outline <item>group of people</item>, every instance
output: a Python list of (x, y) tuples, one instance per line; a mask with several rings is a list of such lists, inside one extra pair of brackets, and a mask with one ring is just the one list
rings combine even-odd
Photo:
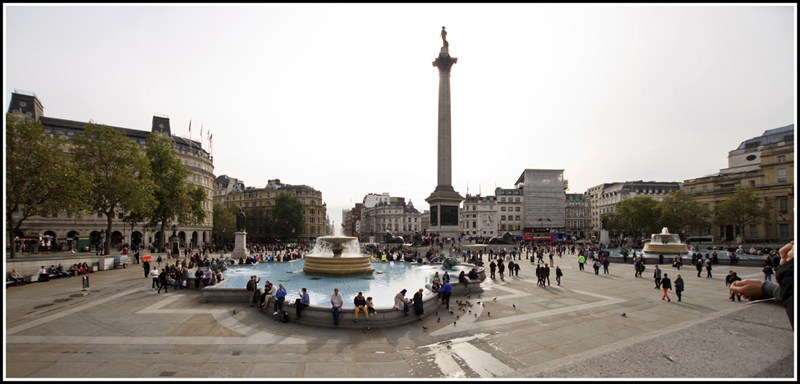
[[(173, 266), (168, 263), (160, 270), (155, 266), (148, 270), (150, 264), (145, 261), (145, 276), (152, 278), (151, 290), (158, 290), (159, 295), (162, 289), (168, 294), (168, 288), (171, 284), (174, 290), (188, 289), (188, 284), (190, 276), (189, 267), (177, 261)], [(194, 283), (195, 289), (199, 289), (201, 283), (205, 286), (214, 285), (225, 280), (220, 270), (214, 272), (207, 266), (205, 272), (198, 266), (194, 274), (195, 279)]]

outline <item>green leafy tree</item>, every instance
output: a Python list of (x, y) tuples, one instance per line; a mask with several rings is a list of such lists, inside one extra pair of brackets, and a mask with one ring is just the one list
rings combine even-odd
[(300, 200), (287, 191), (280, 191), (275, 200), (275, 205), (272, 211), (272, 216), (270, 232), (278, 237), (293, 237), (302, 235), (304, 232), (304, 217), (302, 213), (302, 204)]
[(30, 217), (63, 211), (79, 211), (85, 207), (83, 203), (83, 184), (82, 177), (66, 152), (66, 140), (57, 133), (47, 134), (39, 122), (24, 116), (6, 114), (6, 178), (5, 205), (7, 238), (10, 244), (10, 257), (15, 259), (16, 251), (14, 244), (15, 232), (20, 229), (24, 221)]
[(692, 229), (700, 229), (708, 224), (702, 217), (702, 208), (698, 202), (688, 195), (681, 189), (668, 193), (658, 205), (658, 209), (660, 212), (660, 218), (659, 222), (660, 226), (669, 228), (670, 232), (680, 234), (688, 232)]
[(104, 213), (107, 220), (107, 224), (104, 248), (104, 254), (110, 254), (111, 234), (114, 216), (117, 211), (127, 211), (146, 212), (153, 203), (153, 183), (147, 159), (136, 144), (120, 132), (110, 127), (89, 122), (82, 131), (75, 135), (72, 141), (74, 162), (85, 175), (86, 181), (82, 186), (86, 191), (88, 209)]
[(651, 233), (655, 233), (657, 229), (657, 219), (660, 215), (658, 209), (658, 202), (654, 199), (648, 196), (638, 196), (626, 199), (616, 204), (615, 228), (623, 231), (646, 236)]
[(247, 234), (252, 237), (257, 238), (263, 238), (268, 236), (269, 230), (269, 217), (265, 208), (263, 207), (252, 207), (245, 211), (246, 218), (245, 225)]
[(230, 208), (226, 209), (221, 203), (215, 203), (213, 206), (213, 227), (212, 232), (217, 242), (222, 243), (232, 240), (236, 229), (236, 223), (235, 212), (239, 209), (235, 208)]
[(171, 222), (175, 222), (179, 225), (188, 225), (201, 223), (207, 218), (203, 206), (206, 196), (205, 190), (201, 187), (188, 182), (189, 170), (183, 165), (173, 151), (173, 142), (170, 137), (156, 133), (152, 133), (147, 136), (146, 147), (146, 154), (154, 183), (154, 191), (153, 195), (155, 203), (150, 212), (141, 213), (150, 219), (149, 226), (159, 229), (160, 234), (158, 248), (163, 247), (165, 240), (165, 231)]
[(722, 226), (731, 225), (736, 229), (737, 233), (741, 234), (744, 239), (748, 239), (744, 228), (751, 224), (758, 224), (763, 223), (769, 218), (772, 207), (771, 202), (767, 200), (762, 203), (760, 199), (752, 188), (737, 188), (735, 192), (731, 197), (716, 204), (713, 209), (713, 224)]

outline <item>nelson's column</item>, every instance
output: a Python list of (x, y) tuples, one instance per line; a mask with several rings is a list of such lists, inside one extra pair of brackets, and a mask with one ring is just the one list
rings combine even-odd
[(452, 65), (456, 63), (458, 59), (449, 55), (449, 44), (446, 38), (445, 27), (442, 27), (441, 36), (443, 44), (439, 55), (432, 64), (439, 69), (438, 133), (437, 177), (437, 186), (430, 196), (424, 200), (430, 204), (430, 232), (438, 233), (443, 237), (457, 237), (461, 232), (459, 225), (459, 206), (464, 199), (451, 185), (451, 117), (450, 94), (450, 72)]

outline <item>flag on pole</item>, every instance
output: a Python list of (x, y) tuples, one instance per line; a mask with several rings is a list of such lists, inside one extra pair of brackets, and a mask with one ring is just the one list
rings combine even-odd
[(191, 120), (190, 118), (189, 129), (189, 145), (190, 153), (192, 152), (192, 148), (191, 135)]

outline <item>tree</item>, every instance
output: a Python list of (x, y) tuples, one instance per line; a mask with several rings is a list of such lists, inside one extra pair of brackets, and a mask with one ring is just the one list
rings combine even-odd
[(236, 229), (236, 223), (235, 214), (236, 208), (224, 208), (222, 204), (216, 202), (213, 206), (213, 227), (212, 232), (217, 242), (222, 243), (233, 239), (234, 233)]
[(279, 237), (290, 237), (299, 236), (304, 233), (304, 217), (302, 211), (302, 204), (299, 199), (287, 191), (280, 191), (275, 200), (275, 205), (272, 211), (272, 219), (270, 228), (270, 232)]
[(658, 202), (654, 199), (648, 196), (636, 196), (617, 203), (616, 208), (616, 216), (614, 218), (616, 222), (614, 225), (616, 229), (637, 234), (644, 233), (645, 236), (650, 233), (655, 233), (657, 230), (657, 218), (659, 217), (658, 206)]
[(173, 142), (170, 137), (156, 133), (152, 133), (147, 136), (146, 147), (146, 155), (149, 160), (149, 167), (153, 176), (154, 186), (154, 205), (151, 211), (142, 214), (149, 218), (151, 227), (158, 227), (161, 234), (157, 248), (163, 247), (165, 239), (165, 230), (168, 224), (174, 220), (179, 225), (185, 225), (201, 223), (205, 220), (206, 214), (203, 208), (203, 203), (206, 199), (206, 192), (202, 187), (188, 183), (189, 172), (176, 156), (173, 150)]
[(750, 188), (737, 188), (735, 192), (731, 197), (716, 204), (713, 208), (713, 224), (722, 226), (731, 225), (736, 229), (737, 233), (741, 234), (744, 240), (748, 238), (744, 230), (746, 225), (753, 224), (759, 224), (765, 222), (769, 217), (773, 205), (767, 200), (762, 204), (754, 189)]
[(245, 210), (246, 220), (245, 222), (247, 234), (255, 238), (263, 238), (268, 236), (270, 220), (264, 207), (253, 207)]
[(153, 203), (153, 183), (148, 162), (136, 143), (130, 140), (122, 133), (110, 127), (91, 122), (85, 126), (83, 131), (75, 135), (72, 141), (74, 162), (85, 176), (86, 181), (82, 186), (86, 191), (86, 202), (89, 209), (103, 213), (107, 219), (107, 224), (104, 248), (104, 254), (110, 254), (111, 233), (115, 211), (126, 211), (147, 212)]
[(58, 133), (47, 134), (39, 122), (24, 116), (6, 114), (6, 227), (10, 249), (10, 258), (16, 258), (15, 232), (20, 229), (24, 221), (30, 217), (63, 211), (79, 211), (84, 208), (82, 201), (83, 184), (82, 177), (66, 152), (66, 141)]
[(702, 208), (699, 203), (688, 195), (681, 189), (668, 193), (658, 205), (658, 209), (660, 212), (660, 218), (659, 222), (660, 226), (669, 228), (671, 233), (675, 233), (680, 234), (692, 229), (700, 229), (708, 224), (702, 217)]

